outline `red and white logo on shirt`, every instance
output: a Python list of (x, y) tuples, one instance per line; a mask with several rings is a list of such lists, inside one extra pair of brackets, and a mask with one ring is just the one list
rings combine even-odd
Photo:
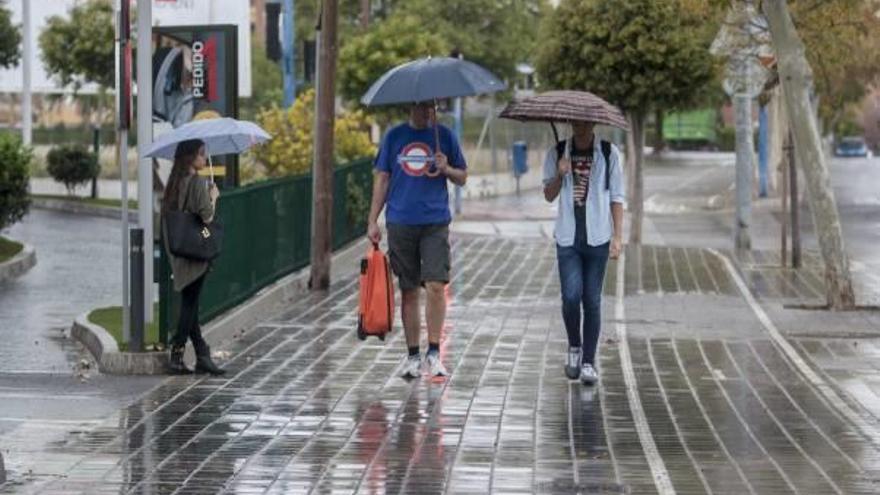
[(432, 150), (427, 144), (419, 142), (414, 142), (405, 146), (398, 157), (398, 162), (406, 174), (416, 177), (425, 175), (434, 160)]

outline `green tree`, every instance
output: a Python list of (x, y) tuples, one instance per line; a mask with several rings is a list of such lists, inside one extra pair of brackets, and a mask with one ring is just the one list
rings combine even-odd
[(831, 132), (841, 120), (845, 118), (849, 107), (860, 102), (871, 86), (880, 83), (880, 18), (875, 13), (880, 7), (880, 3), (862, 0), (826, 0), (821, 2), (807, 1), (790, 2), (791, 15), (805, 46), (808, 64), (812, 67), (815, 90), (819, 98), (819, 114), (824, 130)]
[(347, 100), (357, 103), (375, 80), (388, 70), (405, 62), (430, 55), (446, 55), (450, 47), (443, 38), (424, 29), (422, 21), (417, 17), (406, 15), (396, 15), (382, 22), (373, 24), (367, 32), (354, 37), (343, 46), (340, 52), (338, 75), (340, 94)]
[(17, 65), (20, 58), (20, 46), (22, 39), (19, 27), (12, 24), (10, 11), (0, 1), (0, 68), (8, 68)]
[(631, 243), (640, 243), (643, 212), (643, 187), (642, 170), (645, 120), (651, 110), (684, 107), (692, 103), (713, 78), (715, 67), (705, 38), (696, 37), (686, 27), (696, 24), (681, 7), (680, 0), (563, 0), (543, 26), (542, 44), (538, 57), (538, 72), (549, 87), (590, 91), (621, 107), (628, 115), (631, 127), (633, 147), (630, 151), (631, 196), (629, 204), (632, 215)]
[(90, 0), (72, 7), (68, 17), (56, 16), (50, 17), (45, 28), (38, 38), (45, 67), (49, 74), (58, 78), (63, 86), (72, 86), (75, 92), (85, 83), (96, 83), (104, 89), (114, 86), (115, 63), (114, 50), (114, 17), (113, 8), (108, 0)]
[(540, 0), (407, 0), (398, 7), (400, 12), (404, 7), (407, 13), (417, 13), (424, 29), (434, 31), (448, 41), (452, 49), (462, 53), (464, 57), (485, 67), (502, 78), (514, 78), (516, 63), (529, 61), (533, 53), (538, 33), (537, 27), (545, 14), (550, 11), (547, 1)]
[(22, 144), (18, 137), (5, 133), (0, 133), (0, 231), (19, 221), (27, 214), (30, 203), (28, 189), (30, 164), (32, 157), (31, 150)]
[(259, 40), (252, 39), (251, 57), (252, 65), (252, 78), (253, 84), (251, 97), (247, 99), (242, 99), (240, 103), (240, 110), (241, 118), (252, 121), (260, 111), (270, 107), (274, 104), (281, 104), (283, 97), (283, 77), (280, 65), (266, 57), (265, 48)]
[[(115, 36), (113, 7), (108, 0), (89, 0), (85, 2), (76, 4), (70, 11), (68, 17), (56, 16), (50, 17), (38, 40), (45, 69), (50, 76), (55, 76), (63, 86), (71, 88), (79, 103), (86, 119), (92, 120), (93, 125), (99, 126), (112, 115), (108, 90), (115, 85), (115, 51), (114, 42)], [(99, 88), (97, 95), (78, 95), (79, 88), (88, 83), (96, 83)]]

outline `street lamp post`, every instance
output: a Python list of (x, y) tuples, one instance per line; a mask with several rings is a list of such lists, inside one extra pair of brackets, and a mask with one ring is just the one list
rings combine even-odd
[(734, 229), (734, 245), (737, 250), (751, 250), (751, 239), (749, 230), (751, 218), (751, 203), (754, 163), (754, 146), (752, 116), (752, 103), (762, 90), (767, 77), (767, 71), (758, 58), (769, 51), (766, 30), (766, 20), (757, 13), (753, 5), (749, 2), (737, 4), (729, 13), (710, 49), (712, 54), (727, 57), (727, 71), (723, 86), (725, 91), (733, 100), (736, 118), (736, 215)]
[[(137, 97), (137, 142), (139, 151), (145, 149), (152, 143), (152, 71), (151, 55), (152, 51), (152, 0), (137, 0), (137, 30), (138, 34), (137, 45), (137, 85), (139, 89)], [(144, 304), (144, 322), (153, 322), (153, 310), (154, 237), (153, 178), (153, 161), (149, 158), (140, 158), (138, 170), (138, 183), (139, 225), (143, 232), (144, 246), (142, 291)]]
[(22, 89), (22, 142), (29, 147), (32, 143), (32, 96), (31, 81), (32, 69), (31, 64), (33, 51), (32, 36), (31, 7), (30, 0), (22, 0), (22, 31), (23, 36), (22, 67), (23, 82)]
[(293, 103), (296, 97), (295, 44), (295, 23), (294, 0), (283, 0), (283, 53), (282, 60), (284, 92), (284, 99), (283, 104), (284, 108), (289, 108)]

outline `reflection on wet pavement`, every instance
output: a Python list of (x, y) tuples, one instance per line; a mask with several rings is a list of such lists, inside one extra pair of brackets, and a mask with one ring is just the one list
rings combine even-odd
[[(629, 249), (623, 281), (609, 269), (599, 387), (587, 388), (563, 378), (562, 365), (566, 344), (559, 308), (555, 253), (548, 243), (479, 238), (455, 241), (454, 279), (449, 287), (449, 317), (440, 354), (452, 373), (449, 379), (404, 381), (395, 374), (405, 351), (400, 329), (387, 341), (358, 342), (355, 335), (356, 280), (340, 280), (327, 295), (309, 297), (246, 333), (232, 345), (227, 378), (171, 378), (114, 417), (89, 430), (71, 433), (44, 454), (58, 476), (31, 479), (0, 489), (0, 493), (228, 494), (261, 493), (658, 493), (627, 395), (618, 342), (612, 325), (615, 283), (625, 285), (630, 352), (647, 425), (676, 493), (878, 493), (880, 448), (859, 432), (797, 372), (751, 318), (716, 320), (727, 332), (704, 333), (679, 322), (710, 325), (712, 311), (744, 307), (723, 270), (703, 250)], [(663, 332), (653, 332), (658, 317), (667, 323)], [(710, 314), (690, 319), (687, 312)]]

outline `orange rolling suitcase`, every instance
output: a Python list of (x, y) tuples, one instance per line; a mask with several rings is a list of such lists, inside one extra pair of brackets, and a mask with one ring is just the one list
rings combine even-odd
[(359, 339), (364, 340), (369, 336), (373, 335), (384, 341), (386, 334), (392, 330), (394, 317), (394, 291), (390, 266), (388, 259), (375, 243), (368, 250), (365, 258), (361, 260), (360, 276), (359, 313), (357, 333)]

